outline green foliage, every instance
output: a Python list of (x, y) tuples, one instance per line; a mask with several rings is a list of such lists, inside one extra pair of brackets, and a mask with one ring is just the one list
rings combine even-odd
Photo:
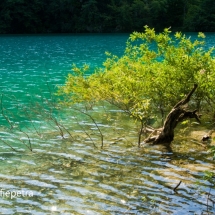
[(185, 10), (183, 27), (187, 30), (190, 31), (196, 31), (197, 29), (201, 29), (201, 31), (209, 31), (213, 32), (215, 29), (215, 16), (214, 12), (215, 8), (215, 4), (213, 0), (203, 0), (205, 1), (197, 0), (188, 0), (187, 2), (186, 0)]
[(86, 65), (82, 68), (73, 67), (73, 73), (69, 75), (65, 85), (60, 88), (60, 94), (66, 96), (65, 101), (71, 105), (77, 103), (86, 102), (93, 105), (101, 101), (105, 101), (114, 105), (127, 113), (131, 116), (145, 123), (151, 117), (156, 116), (158, 111), (162, 114), (168, 111), (191, 90), (194, 83), (198, 83), (198, 88), (194, 96), (192, 105), (200, 109), (205, 110), (210, 106), (212, 111), (214, 107), (214, 100), (215, 90), (213, 86), (215, 79), (215, 62), (212, 54), (214, 49), (204, 50), (204, 34), (199, 33), (199, 39), (194, 41), (178, 32), (173, 36), (168, 28), (161, 33), (156, 34), (155, 30), (145, 26), (145, 32), (141, 33), (137, 32), (132, 33), (127, 42), (125, 51), (122, 57), (118, 57), (107, 53), (107, 59), (104, 63), (104, 68), (97, 69), (92, 75), (86, 75), (89, 69)]
[(215, 16), (214, 11), (215, 5), (213, 0), (206, 0), (202, 1), (198, 0), (152, 0), (148, 1), (144, 0), (108, 0), (104, 1), (92, 0), (33, 0), (29, 2), (29, 0), (0, 0), (0, 33), (60, 33), (65, 32), (69, 33), (78, 32), (125, 32), (140, 31), (145, 24), (160, 30), (171, 25), (174, 30), (182, 29), (188, 31), (214, 31), (215, 27)]

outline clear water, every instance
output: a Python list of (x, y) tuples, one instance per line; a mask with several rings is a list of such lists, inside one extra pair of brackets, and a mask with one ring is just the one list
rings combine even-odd
[[(0, 36), (0, 67), (1, 91), (0, 142), (0, 177), (1, 181), (0, 192), (0, 214), (112, 214), (211, 214), (215, 213), (213, 205), (215, 191), (209, 182), (202, 180), (204, 170), (214, 171), (214, 161), (206, 149), (197, 143), (203, 132), (194, 132), (200, 128), (193, 125), (190, 129), (191, 133), (178, 133), (172, 147), (173, 152), (168, 151), (160, 146), (137, 148), (137, 139), (138, 125), (114, 110), (107, 112), (102, 106), (92, 112), (104, 136), (104, 148), (100, 150), (101, 142), (101, 137), (96, 126), (88, 116), (73, 111), (69, 109), (57, 110), (53, 107), (57, 105), (54, 95), (56, 91), (56, 85), (63, 83), (67, 74), (71, 71), (71, 66), (74, 62), (79, 65), (87, 63), (94, 68), (101, 65), (105, 58), (105, 50), (118, 55), (122, 55), (128, 35), (124, 34), (115, 35), (107, 34), (97, 35), (5, 36)], [(208, 34), (207, 45), (214, 46), (215, 34)], [(175, 193), (173, 189), (179, 182), (183, 181)], [(11, 146), (19, 152), (11, 151)], [(29, 151), (30, 144), (34, 152)]]

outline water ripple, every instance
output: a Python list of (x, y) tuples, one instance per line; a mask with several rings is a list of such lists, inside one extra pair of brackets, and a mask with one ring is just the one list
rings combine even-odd
[[(84, 134), (82, 129), (75, 124), (76, 114), (73, 118), (69, 111), (58, 113), (62, 118), (60, 122), (71, 127), (71, 131), (76, 134), (74, 140), (67, 134), (62, 137), (55, 123), (49, 119), (51, 111), (47, 106), (56, 90), (56, 85), (63, 85), (66, 76), (71, 70), (71, 65), (75, 63), (80, 66), (84, 63), (89, 63), (92, 67), (101, 66), (105, 58), (104, 52), (108, 51), (121, 55), (128, 35), (82, 35), (44, 36), (0, 36), (0, 77), (1, 83), (0, 90), (3, 95), (3, 106), (11, 121), (15, 123), (17, 130), (13, 133), (5, 117), (0, 116), (1, 126), (0, 137), (20, 152), (9, 153), (10, 147), (1, 143), (0, 164), (0, 178), (1, 182), (0, 197), (1, 214), (33, 214), (37, 215), (52, 214), (62, 214), (67, 215), (76, 214), (103, 215), (116, 214), (172, 214), (176, 215), (183, 214), (199, 214), (214, 213), (214, 208), (212, 202), (207, 203), (208, 191), (214, 198), (215, 192), (210, 183), (202, 179), (203, 171), (208, 170), (214, 171), (214, 164), (208, 154), (200, 151), (165, 153), (158, 147), (151, 147), (140, 149), (134, 146), (129, 148), (124, 145), (130, 135), (130, 142), (136, 144), (136, 129), (126, 121), (116, 127), (103, 123), (104, 119), (100, 119), (97, 125), (106, 132), (104, 144), (104, 149), (100, 151), (100, 137), (95, 135), (90, 138)], [(32, 192), (33, 196), (20, 196), (16, 198), (1, 197), (1, 187), (5, 191)], [(90, 134), (97, 131), (96, 125), (81, 117), (80, 126), (89, 127)], [(112, 138), (113, 128), (122, 133), (116, 138)], [(29, 139), (33, 147), (33, 152), (28, 153)], [(120, 114), (119, 110), (109, 110), (113, 115)], [(175, 193), (174, 190), (179, 181), (183, 181)], [(93, 148), (92, 140), (96, 142), (98, 149)], [(126, 133), (125, 127), (129, 128), (130, 134)], [(24, 135), (23, 131), (27, 131), (30, 137)], [(33, 107), (35, 112), (28, 111)], [(49, 113), (45, 116), (43, 112)], [(212, 44), (213, 39), (209, 38)], [(98, 107), (97, 111), (103, 108)], [(42, 102), (42, 106), (37, 105)]]

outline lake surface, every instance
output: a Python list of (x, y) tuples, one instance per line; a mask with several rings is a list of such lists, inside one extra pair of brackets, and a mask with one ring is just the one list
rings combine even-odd
[[(80, 66), (87, 63), (93, 68), (100, 66), (105, 59), (105, 50), (117, 55), (122, 55), (129, 34), (86, 34), (81, 35), (74, 35), (0, 36), (0, 90), (1, 94), (0, 121), (0, 204), (1, 208), (0, 214), (84, 214), (94, 215), (101, 214), (203, 214), (214, 214), (215, 210), (213, 206), (215, 191), (211, 184), (203, 179), (205, 170), (214, 171), (214, 162), (211, 156), (204, 147), (198, 144), (199, 140), (206, 130), (193, 123), (189, 131), (179, 132), (172, 145), (172, 152), (160, 146), (137, 148), (137, 134), (139, 127), (120, 112), (110, 109), (106, 110), (103, 106), (91, 111), (104, 136), (104, 148), (101, 150), (101, 137), (96, 125), (88, 116), (68, 109), (58, 109), (55, 94), (58, 85), (62, 85), (74, 62)], [(211, 33), (207, 35), (207, 47), (215, 46), (215, 34)], [(174, 189), (181, 180), (181, 184), (175, 193)], [(190, 34), (194, 39), (197, 34)]]

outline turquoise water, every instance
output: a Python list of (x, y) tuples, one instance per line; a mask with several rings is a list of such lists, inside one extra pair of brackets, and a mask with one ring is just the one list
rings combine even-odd
[[(202, 179), (203, 171), (207, 170), (214, 171), (214, 162), (206, 149), (196, 143), (201, 133), (187, 140), (181, 137), (177, 137), (173, 145), (173, 152), (169, 152), (161, 147), (148, 147), (141, 149), (137, 148), (137, 139), (138, 125), (114, 110), (108, 112), (101, 106), (91, 112), (104, 135), (104, 149), (100, 150), (101, 142), (101, 136), (95, 124), (88, 116), (66, 109), (58, 110), (54, 94), (57, 89), (56, 85), (60, 85), (64, 83), (66, 75), (71, 71), (71, 66), (74, 62), (78, 65), (90, 64), (92, 68), (100, 66), (105, 59), (105, 50), (118, 55), (122, 54), (128, 34), (96, 34), (94, 35), (76, 35), (0, 36), (0, 66), (1, 92), (0, 143), (0, 178), (1, 182), (0, 191), (0, 198), (1, 214), (133, 214), (202, 214), (215, 212), (212, 201), (208, 200), (208, 196), (214, 199), (215, 191), (210, 184)], [(207, 46), (214, 46), (215, 34), (207, 34)], [(177, 194), (172, 190), (181, 181)], [(19, 152), (14, 152), (10, 147), (11, 146)], [(22, 191), (25, 195), (17, 193)], [(193, 132), (198, 128), (193, 127)], [(11, 197), (11, 191), (15, 196)]]
[(46, 85), (46, 81), (53, 86), (63, 83), (67, 74), (71, 71), (72, 64), (82, 65), (86, 63), (93, 67), (101, 66), (105, 58), (105, 51), (109, 51), (117, 54), (122, 54), (128, 35), (120, 35), (113, 36), (111, 35), (87, 35), (41, 36), (0, 36), (0, 64), (1, 92), (10, 95), (12, 94), (19, 98), (27, 94), (48, 94), (48, 90)]
[[(26, 118), (25, 113), (21, 112), (23, 105), (32, 106), (36, 105), (31, 103), (36, 101), (45, 103), (45, 100), (49, 100), (57, 90), (56, 86), (64, 83), (68, 73), (71, 72), (72, 64), (76, 64), (81, 66), (88, 63), (92, 69), (102, 65), (102, 63), (105, 59), (105, 51), (109, 51), (119, 55), (123, 53), (123, 49), (128, 36), (127, 34), (111, 35), (98, 35), (66, 35), (60, 36), (56, 35), (50, 36), (0, 36), (0, 46), (1, 50), (0, 57), (0, 81), (1, 79), (0, 91), (3, 96), (2, 101), (3, 107), (8, 111), (12, 111), (13, 118), (12, 121), (20, 123), (22, 124), (29, 120)], [(6, 118), (0, 115), (0, 119), (4, 125), (8, 124)], [(20, 106), (19, 110), (16, 106)]]

